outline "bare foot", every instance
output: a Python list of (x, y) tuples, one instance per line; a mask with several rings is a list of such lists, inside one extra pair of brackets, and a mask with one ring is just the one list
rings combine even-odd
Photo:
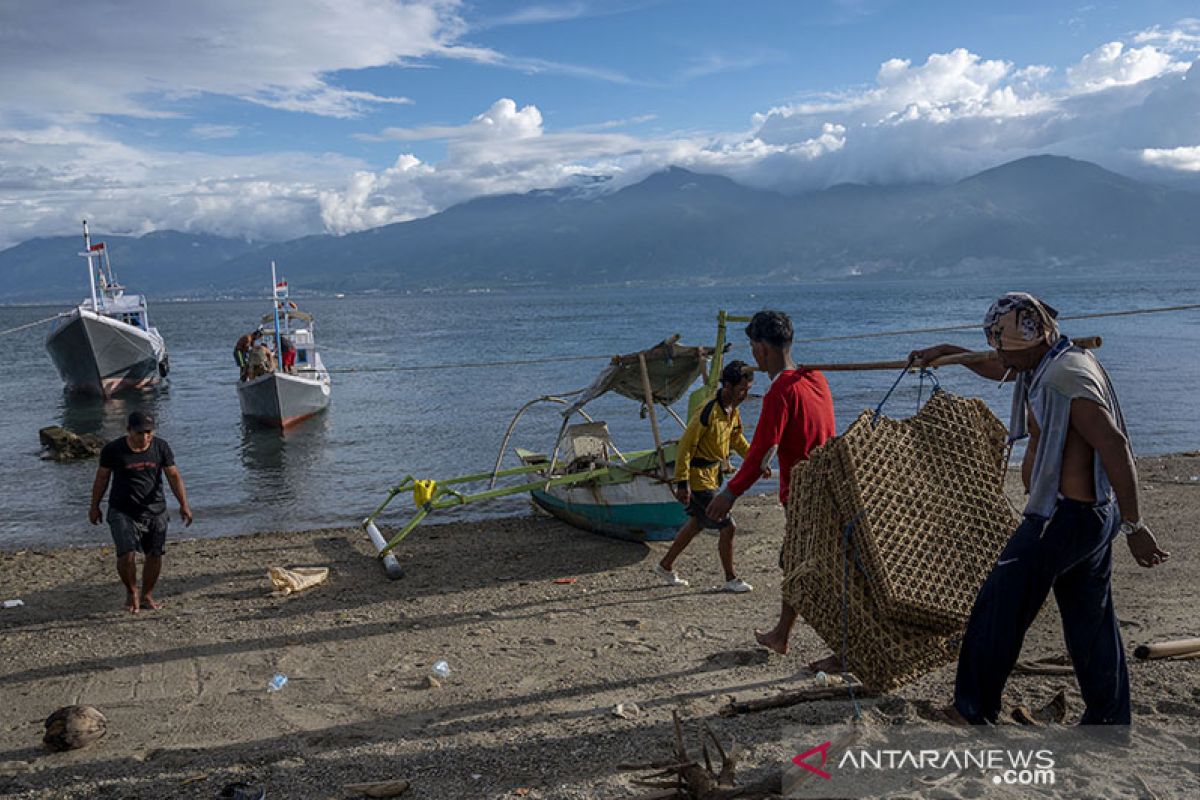
[(141, 600), (142, 604), (143, 604), (152, 610), (157, 610), (161, 609), (163, 605), (161, 602), (157, 601), (149, 594), (143, 594)]
[(133, 614), (139, 613), (140, 607), (137, 595), (133, 593), (128, 593), (126, 601), (124, 605), (125, 610)]
[(788, 650), (788, 637), (786, 633), (781, 634), (776, 628), (766, 632), (763, 632), (756, 629), (754, 632), (755, 639), (761, 645), (781, 655), (785, 655)]
[(822, 672), (838, 672), (842, 671), (842, 663), (840, 658), (836, 655), (832, 654), (824, 658), (814, 661), (809, 664), (807, 668), (813, 673)]

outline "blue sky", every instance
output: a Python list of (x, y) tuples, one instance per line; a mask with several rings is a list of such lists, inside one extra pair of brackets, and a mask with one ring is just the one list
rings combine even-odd
[(72, 233), (84, 215), (100, 230), (134, 234), (165, 227), (262, 239), (352, 231), (422, 216), (477, 195), (567, 185), (600, 173), (618, 188), (674, 163), (780, 191), (808, 191), (840, 182), (949, 181), (1025, 154), (1048, 152), (1084, 158), (1140, 178), (1170, 180), (1200, 174), (1200, 13), (1193, 1), (983, 3), (868, 0), (768, 2), (601, 0), (459, 2), (455, 0), (202, 0), (186, 3), (0, 1), (0, 247), (34, 236)]

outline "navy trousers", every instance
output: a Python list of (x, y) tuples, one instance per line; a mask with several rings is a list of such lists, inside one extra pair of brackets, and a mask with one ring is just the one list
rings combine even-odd
[(1096, 504), (1060, 499), (1049, 521), (1027, 516), (1011, 537), (976, 598), (961, 647), (957, 671), (954, 706), (971, 723), (995, 722), (1001, 709), (1001, 695), (1008, 676), (1016, 663), (1027, 631), (1052, 588), (1059, 608), (1066, 642), (1086, 708), (1081, 724), (1130, 724), (1131, 714), (1127, 666), (1111, 592), (1112, 539), (1120, 520), (1114, 503)]

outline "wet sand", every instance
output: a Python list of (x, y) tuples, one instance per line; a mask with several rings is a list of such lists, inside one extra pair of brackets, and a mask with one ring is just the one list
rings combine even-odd
[[(777, 555), (783, 533), (783, 513), (770, 496), (740, 502), (736, 551), (740, 575), (757, 587), (750, 595), (721, 594), (715, 536), (699, 536), (676, 565), (691, 587), (663, 588), (649, 572), (666, 545), (642, 546), (589, 535), (543, 516), (423, 527), (398, 551), (407, 577), (388, 583), (360, 530), (336, 529), (186, 541), (173, 529), (158, 595), (164, 609), (126, 614), (110, 547), (28, 550), (0, 554), (0, 599), (21, 597), (26, 606), (0, 610), (0, 796), (23, 798), (213, 798), (232, 780), (263, 784), (269, 798), (343, 798), (343, 784), (403, 777), (413, 783), (405, 798), (617, 798), (643, 795), (615, 765), (669, 756), (673, 710), (691, 725), (703, 720), (743, 745), (741, 780), (750, 782), (781, 768), (794, 753), (785, 731), (794, 725), (843, 721), (852, 710), (845, 698), (727, 718), (717, 714), (730, 700), (763, 697), (812, 680), (804, 664), (828, 651), (807, 626), (799, 624), (788, 656), (777, 656), (754, 645), (752, 629), (773, 624), (779, 603)], [(1200, 453), (1140, 460), (1145, 516), (1173, 558), (1152, 572), (1137, 567), (1122, 543), (1115, 552), (1114, 591), (1128, 653), (1139, 643), (1200, 635), (1200, 534)], [(1181, 744), (1177, 769), (1134, 773), (1117, 764), (1107, 785), (1116, 797), (1182, 797), (1200, 742), (1200, 660), (1141, 662), (1131, 659), (1135, 727), (1166, 734)], [(42, 722), (55, 708), (72, 703), (95, 704), (109, 717), (109, 735), (85, 750), (52, 754), (41, 748)], [(864, 716), (881, 725), (915, 718), (918, 707), (950, 698), (952, 665), (880, 699), (863, 701)], [(1066, 687), (1070, 722), (1083, 710), (1072, 676), (1019, 675), (1010, 680), (1005, 703), (1038, 707)], [(295, 597), (271, 596), (268, 566), (328, 566), (329, 582)], [(1064, 653), (1057, 613), (1051, 601), (1027, 638), (1023, 660)], [(427, 685), (430, 665), (447, 659), (453, 673), (441, 688)], [(641, 711), (627, 720), (612, 714), (617, 703), (636, 704)], [(290, 678), (281, 692), (265, 691), (275, 672)]]

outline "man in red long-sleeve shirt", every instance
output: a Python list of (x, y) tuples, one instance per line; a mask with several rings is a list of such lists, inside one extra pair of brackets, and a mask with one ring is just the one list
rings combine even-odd
[[(793, 329), (787, 314), (767, 310), (756, 313), (745, 329), (758, 369), (767, 372), (773, 382), (763, 399), (760, 416), (748, 451), (738, 472), (709, 504), (706, 513), (710, 518), (721, 519), (728, 514), (737, 498), (746, 492), (762, 475), (773, 448), (777, 448), (780, 471), (779, 499), (786, 509), (792, 466), (807, 459), (809, 451), (836, 435), (834, 408), (829, 386), (822, 372), (797, 367), (791, 356)], [(783, 601), (778, 622), (771, 631), (754, 633), (759, 643), (781, 654), (786, 653), (791, 630), (797, 617), (797, 612)]]

